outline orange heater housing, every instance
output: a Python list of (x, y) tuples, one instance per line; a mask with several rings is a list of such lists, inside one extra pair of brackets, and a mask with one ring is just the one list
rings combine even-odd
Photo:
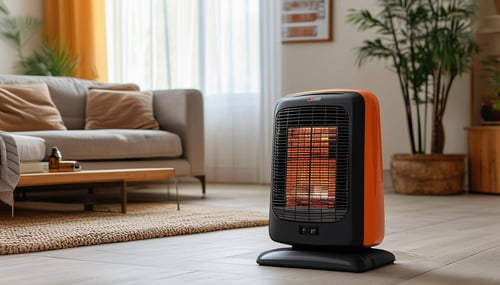
[[(378, 244), (383, 240), (384, 230), (383, 168), (382, 161), (380, 115), (378, 100), (374, 94), (366, 91), (332, 89), (293, 94), (283, 98), (276, 104), (274, 128), (272, 181), (269, 232), (274, 241), (292, 245), (295, 250), (292, 255), (297, 256), (297, 250), (316, 250), (325, 251), (353, 249), (358, 253)], [(292, 264), (289, 258), (282, 259), (277, 264), (269, 261), (276, 257), (276, 250), (260, 255), (257, 262), (262, 265), (305, 267), (351, 271), (365, 271), (373, 267), (369, 265), (349, 267), (344, 269), (329, 265), (323, 266), (304, 266), (301, 259)], [(391, 253), (383, 251), (374, 254), (383, 256), (376, 267), (395, 261)], [(349, 256), (350, 261), (360, 263), (356, 256)]]

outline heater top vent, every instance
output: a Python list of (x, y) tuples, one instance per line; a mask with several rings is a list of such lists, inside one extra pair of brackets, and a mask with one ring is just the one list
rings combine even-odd
[(349, 210), (351, 139), (351, 124), (347, 111), (342, 106), (328, 105), (311, 105), (309, 106), (296, 106), (288, 107), (278, 110), (275, 119), (272, 186), (272, 211), (282, 220), (302, 222), (338, 222), (346, 216)]

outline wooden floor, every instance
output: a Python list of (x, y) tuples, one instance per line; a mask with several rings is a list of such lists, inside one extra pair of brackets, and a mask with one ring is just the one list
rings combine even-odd
[[(396, 263), (373, 271), (361, 274), (258, 266), (254, 261), (260, 252), (283, 246), (269, 240), (266, 227), (231, 230), (200, 234), (69, 249), (0, 257), (0, 284), (222, 284), (452, 284), (500, 284), (500, 196), (473, 194), (439, 197), (398, 195), (388, 191), (386, 195), (386, 238), (380, 247), (396, 254)], [(208, 185), (206, 200), (201, 198), (199, 185), (181, 184), (182, 203), (253, 209), (268, 211), (269, 190), (267, 186), (253, 185)], [(151, 186), (146, 189), (130, 189), (129, 200), (151, 200), (164, 198), (164, 194)]]

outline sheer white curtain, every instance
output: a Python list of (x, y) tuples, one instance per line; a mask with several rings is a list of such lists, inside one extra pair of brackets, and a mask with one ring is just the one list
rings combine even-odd
[(204, 95), (207, 181), (228, 182), (270, 182), (273, 105), (281, 95), (279, 13), (279, 1), (249, 0), (107, 0), (109, 79), (115, 82), (136, 82), (144, 89), (179, 88), (199, 88)]

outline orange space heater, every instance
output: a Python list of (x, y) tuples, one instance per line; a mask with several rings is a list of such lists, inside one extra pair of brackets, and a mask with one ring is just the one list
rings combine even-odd
[(384, 217), (383, 176), (379, 106), (377, 98), (370, 92), (354, 90), (322, 90), (286, 96), (277, 103), (274, 116), (273, 156), (269, 229), (270, 236), (274, 241), (291, 245), (293, 247), (270, 250), (262, 253), (256, 261), (261, 265), (308, 268), (357, 272), (362, 272), (394, 262), (395, 258), (393, 254), (384, 250), (370, 248), (382, 242), (384, 234)]

